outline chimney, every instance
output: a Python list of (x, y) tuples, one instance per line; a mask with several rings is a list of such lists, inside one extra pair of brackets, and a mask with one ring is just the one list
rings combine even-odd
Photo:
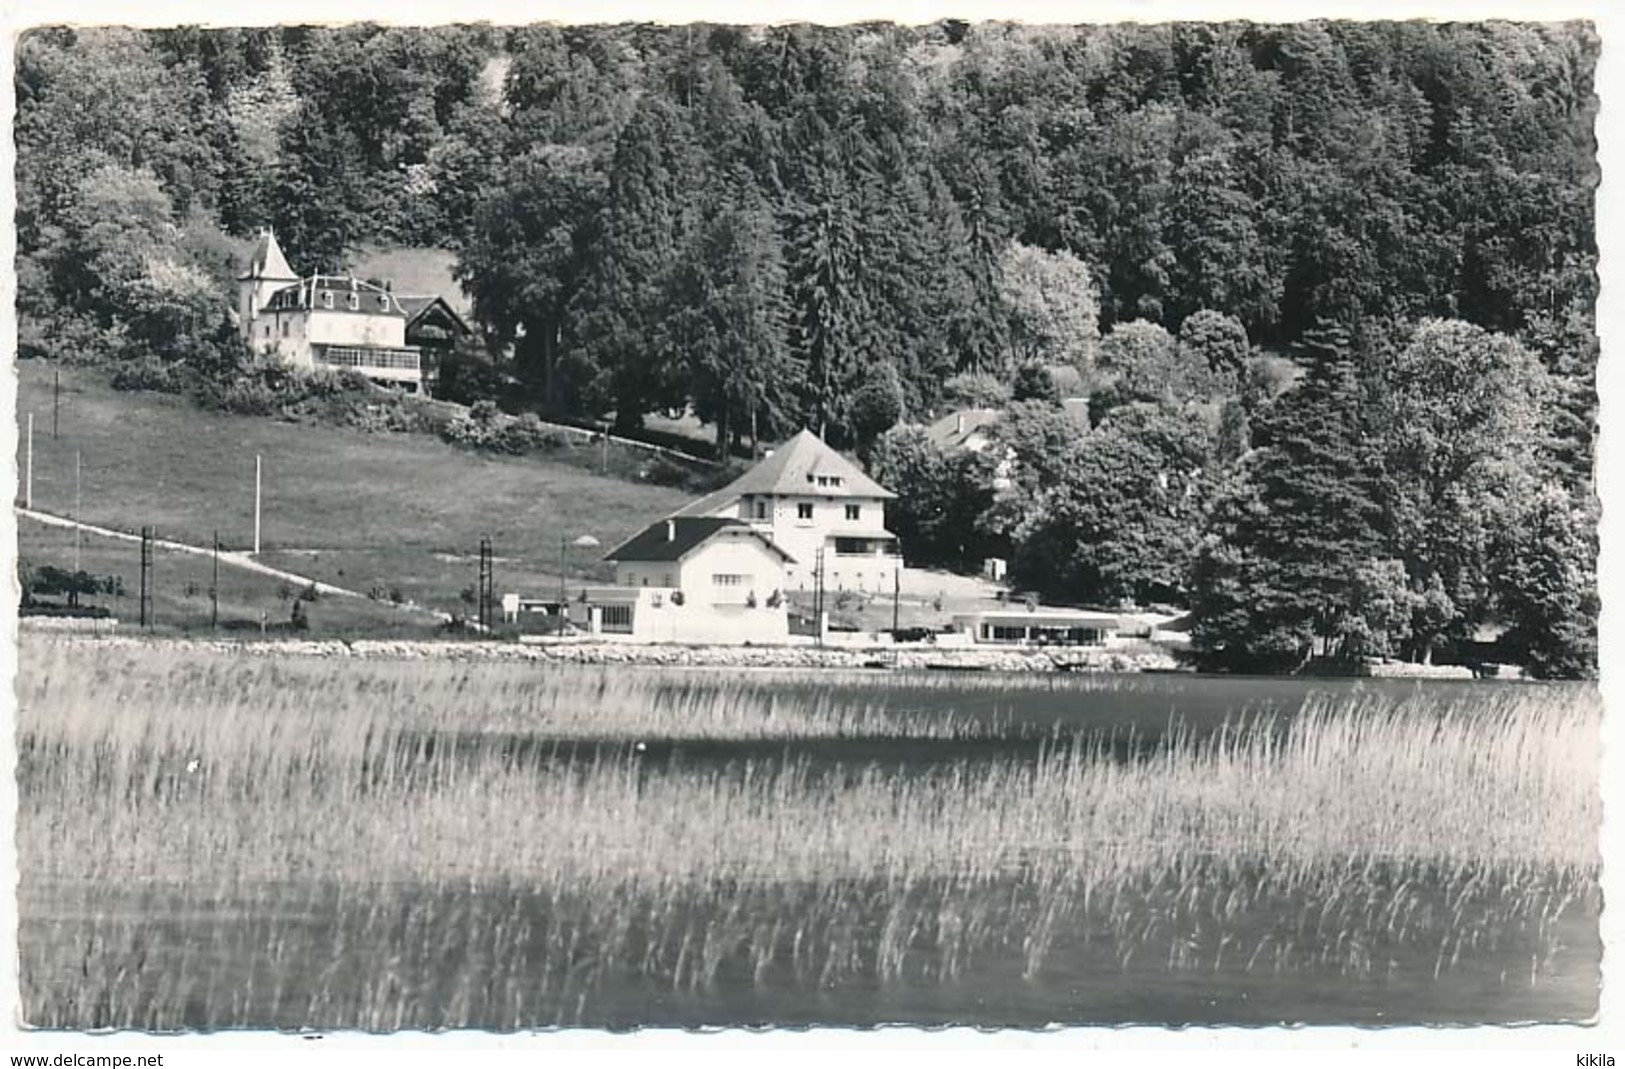
[(675, 519), (668, 519), (666, 522), (666, 542), (675, 542)]
[(963, 410), (956, 413), (956, 434), (963, 434), (964, 430), (964, 425), (965, 419)]

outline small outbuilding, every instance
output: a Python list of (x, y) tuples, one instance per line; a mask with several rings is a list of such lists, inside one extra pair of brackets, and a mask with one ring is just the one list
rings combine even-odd
[(978, 612), (953, 616), (955, 629), (969, 636), (976, 644), (1034, 646), (1104, 646), (1122, 631), (1122, 620), (1116, 615), (1089, 611), (1051, 608), (1033, 608)]

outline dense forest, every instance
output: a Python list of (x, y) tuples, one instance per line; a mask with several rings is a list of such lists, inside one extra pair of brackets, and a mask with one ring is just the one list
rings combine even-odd
[[(902, 495), (892, 518), (911, 561), (973, 567), (984, 554), (1006, 555), (1020, 584), (1056, 601), (1187, 605), (1195, 609), (1195, 645), (1207, 667), (1292, 669), (1312, 658), (1433, 657), (1499, 624), (1506, 649), (1539, 675), (1584, 675), (1595, 669), (1595, 515), (1591, 488), (1596, 334), (1594, 31), (1582, 24), (1297, 23), (1039, 27), (951, 22), (919, 27), (473, 27), (29, 32), (17, 47), (19, 349), (24, 356), (236, 366), (230, 284), (241, 236), (270, 223), (296, 265), (338, 270), (363, 243), (450, 247), (484, 337), (470, 357), (512, 383), (503, 403), (638, 427), (649, 413), (688, 408), (713, 427), (719, 448), (808, 426), (855, 452)], [(1000, 409), (994, 450), (945, 452), (919, 426), (960, 404)]]

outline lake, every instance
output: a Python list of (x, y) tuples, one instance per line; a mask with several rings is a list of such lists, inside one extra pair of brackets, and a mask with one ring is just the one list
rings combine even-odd
[(752, 673), (232, 658), (178, 661), (161, 649), (87, 658), (85, 646), (61, 642), (24, 657), (19, 733), (19, 833), (25, 1009), (31, 1023), (69, 1027), (485, 1028), (753, 1025), (1425, 1024), (1589, 1019), (1596, 1011), (1600, 976), (1595, 687), (1577, 685), (924, 672)]

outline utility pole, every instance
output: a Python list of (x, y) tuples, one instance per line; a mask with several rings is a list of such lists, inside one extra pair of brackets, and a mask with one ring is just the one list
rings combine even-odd
[(81, 451), (76, 450), (75, 473), (75, 508), (74, 513), (75, 535), (75, 563), (74, 568), (76, 576), (81, 570), (82, 522), (82, 455)]
[(897, 557), (894, 563), (894, 599), (892, 625), (893, 638), (895, 642), (899, 626), (900, 598), (900, 582), (903, 560), (899, 541)]
[(815, 553), (815, 626), (819, 645), (823, 646), (824, 640), (824, 547), (820, 546)]
[(24, 493), (25, 508), (32, 509), (32, 480), (34, 451), (33, 446), (33, 415), (30, 411), (27, 417), (27, 442)]
[(58, 437), (59, 414), (60, 404), (60, 370), (56, 369), (54, 375), (52, 437), (55, 441)]
[(478, 620), (483, 630), (489, 633), (493, 623), (494, 584), (492, 543), (488, 536), (481, 536), (479, 550), (478, 605)]
[(566, 566), (566, 536), (561, 531), (560, 538), (559, 586), (559, 599), (557, 613), (558, 625), (557, 630), (560, 637), (564, 635), (567, 598), (565, 570)]
[(607, 422), (602, 425), (601, 446), (601, 461), (600, 474), (607, 474), (607, 462), (609, 442), (609, 425)]
[(217, 528), (214, 533), (213, 544), (213, 573), (211, 589), (211, 630), (218, 630), (218, 594), (220, 541)]
[(141, 530), (139, 601), (139, 622), (142, 629), (150, 629), (153, 623), (152, 601), (153, 593), (153, 556), (154, 528), (145, 524)]
[(261, 497), (262, 471), (261, 456), (256, 453), (255, 474), (254, 517), (254, 531), (253, 552), (258, 557), (261, 547)]

